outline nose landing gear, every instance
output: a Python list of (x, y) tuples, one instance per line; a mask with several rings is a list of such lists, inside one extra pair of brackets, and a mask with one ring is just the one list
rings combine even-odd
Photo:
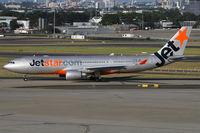
[(25, 73), (23, 76), (23, 80), (26, 81), (28, 81), (27, 75)]

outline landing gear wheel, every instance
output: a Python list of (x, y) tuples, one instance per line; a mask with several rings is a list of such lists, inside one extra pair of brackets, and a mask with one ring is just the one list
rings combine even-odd
[(23, 79), (24, 81), (28, 81), (28, 78), (26, 76), (28, 75), (23, 75)]
[(93, 81), (99, 82), (103, 81), (103, 77), (102, 79), (101, 75), (99, 71), (94, 72), (94, 75), (92, 75), (88, 78), (91, 80), (95, 80)]
[(94, 74), (94, 80), (97, 81), (97, 82), (102, 80), (101, 76), (100, 71), (96, 71)]
[(95, 79), (96, 82), (102, 82), (104, 80), (102, 79)]
[(103, 80), (103, 78), (99, 77), (95, 77), (94, 81), (95, 80), (97, 82), (102, 82)]
[(92, 76), (88, 78), (91, 80), (95, 80), (95, 77)]
[(101, 78), (92, 76), (88, 78), (91, 80), (97, 81), (101, 81)]
[(101, 81), (97, 78), (95, 78), (95, 81), (97, 82)]

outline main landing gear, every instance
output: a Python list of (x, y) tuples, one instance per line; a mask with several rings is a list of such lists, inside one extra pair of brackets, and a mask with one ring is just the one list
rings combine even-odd
[(99, 71), (94, 72), (94, 75), (89, 78), (92, 80), (94, 80), (98, 82), (99, 81), (103, 81), (103, 77), (102, 79), (101, 75)]
[(28, 81), (27, 75), (25, 73), (23, 76), (23, 80), (26, 81)]

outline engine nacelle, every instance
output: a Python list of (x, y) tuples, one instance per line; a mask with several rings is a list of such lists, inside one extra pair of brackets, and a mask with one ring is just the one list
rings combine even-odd
[(66, 75), (66, 80), (80, 79), (84, 77), (86, 77), (86, 73), (80, 72), (82, 71), (69, 70), (68, 72), (67, 70), (65, 77)]

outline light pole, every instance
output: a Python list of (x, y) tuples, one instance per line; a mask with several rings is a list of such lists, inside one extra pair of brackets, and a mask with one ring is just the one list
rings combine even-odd
[(142, 10), (137, 13), (141, 14), (141, 18), (142, 17), (140, 21), (143, 21), (139, 23), (141, 24), (140, 25), (143, 31), (144, 27), (144, 19), (143, 10)]
[(142, 31), (144, 28), (144, 20), (143, 11), (142, 14)]
[(56, 20), (55, 16), (56, 8), (54, 10), (54, 22), (53, 33), (55, 39), (55, 18)]

